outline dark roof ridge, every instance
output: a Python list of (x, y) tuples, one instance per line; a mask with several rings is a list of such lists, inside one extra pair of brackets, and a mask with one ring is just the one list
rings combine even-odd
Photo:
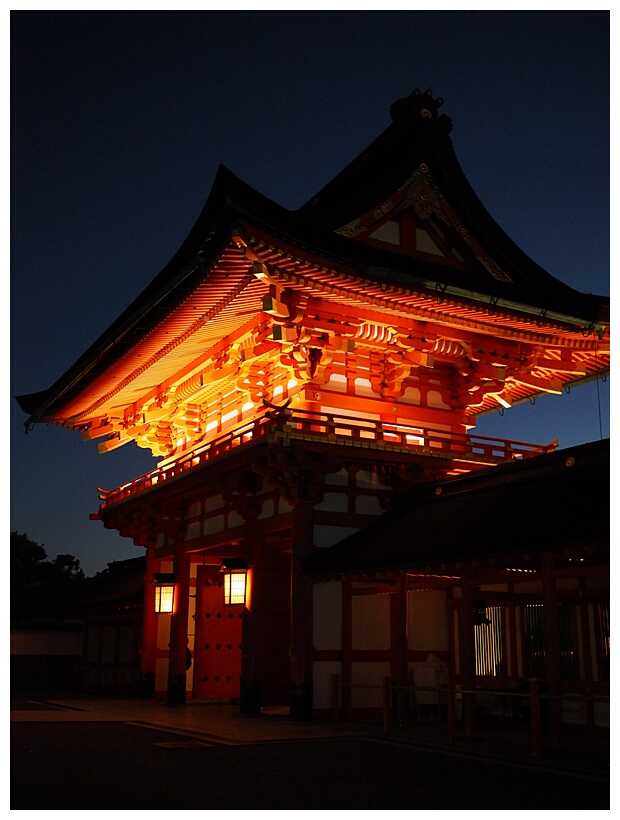
[(515, 282), (514, 293), (522, 289), (523, 284), (551, 303), (560, 301), (566, 305), (587, 302), (598, 305), (597, 315), (592, 321), (608, 321), (608, 316), (601, 315), (609, 304), (609, 296), (583, 293), (564, 283), (528, 256), (492, 217), (470, 184), (455, 153), (451, 137), (452, 123), (449, 117), (436, 113), (444, 100), (433, 98), (430, 88), (423, 94), (417, 89), (406, 98), (396, 101), (390, 109), (393, 121), (380, 135), (296, 212), (324, 230), (336, 231), (388, 197), (409, 179), (421, 164), (427, 165), (430, 175), (448, 197), (451, 206), (461, 215), (466, 214), (477, 239)]
[(512, 483), (516, 480), (528, 480), (534, 472), (539, 477), (566, 467), (576, 466), (580, 469), (594, 461), (599, 461), (603, 452), (609, 452), (611, 439), (602, 439), (575, 445), (522, 459), (516, 459), (461, 475), (439, 479), (429, 482), (407, 491), (393, 495), (394, 508), (410, 504), (413, 497), (417, 500), (460, 493), (478, 491), (488, 485), (495, 487), (503, 483)]

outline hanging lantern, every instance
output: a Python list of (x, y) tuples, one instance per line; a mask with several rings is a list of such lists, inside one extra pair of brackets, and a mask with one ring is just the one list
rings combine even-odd
[(486, 601), (482, 599), (477, 599), (474, 603), (474, 625), (481, 626), (486, 626), (491, 624), (491, 620), (487, 617), (487, 610)]
[(155, 614), (171, 614), (174, 612), (175, 600), (175, 588), (176, 586), (174, 574), (159, 573), (153, 575), (155, 588)]
[(224, 574), (224, 605), (245, 605), (246, 601), (247, 583), (248, 567), (244, 560), (245, 559), (231, 558), (222, 560), (222, 571)]

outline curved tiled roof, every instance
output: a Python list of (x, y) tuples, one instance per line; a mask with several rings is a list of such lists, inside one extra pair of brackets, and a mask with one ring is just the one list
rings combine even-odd
[(541, 552), (561, 547), (567, 558), (575, 551), (575, 560), (586, 560), (591, 554), (598, 563), (608, 561), (609, 537), (609, 440), (586, 444), (478, 471), (460, 477), (425, 484), (395, 500), (394, 511), (386, 513), (373, 523), (328, 549), (320, 550), (303, 560), (304, 570), (313, 575), (326, 577), (406, 570), (414, 572), (457, 572), (473, 560), (483, 567), (485, 557), (492, 556), (494, 568), (503, 566), (496, 560), (499, 555), (512, 562), (508, 566), (539, 569)]
[[(492, 219), (471, 188), (455, 156), (450, 137), (451, 120), (437, 114), (440, 101), (416, 92), (392, 106), (393, 123), (357, 158), (302, 207), (295, 211), (287, 210), (250, 187), (225, 168), (220, 167), (205, 206), (183, 244), (162, 271), (101, 336), (49, 390), (18, 397), (21, 408), (30, 416), (28, 423), (52, 420), (76, 414), (76, 399), (82, 395), (81, 407), (88, 405), (86, 393), (95, 383), (100, 393), (105, 387), (101, 381), (113, 366), (119, 383), (149, 357), (149, 349), (165, 344), (163, 325), (166, 321), (180, 339), (201, 310), (207, 316), (235, 297), (249, 263), (232, 240), (237, 229), (249, 235), (255, 230), (274, 245), (297, 249), (320, 263), (333, 265), (362, 281), (383, 286), (387, 281), (413, 287), (419, 292), (447, 294), (465, 304), (500, 307), (510, 312), (551, 317), (573, 329), (604, 328), (608, 322), (609, 299), (579, 292), (563, 284), (525, 255)], [(415, 257), (383, 242), (362, 242), (336, 232), (403, 186), (421, 166), (429, 176), (443, 206), (462, 216), (476, 249), (482, 247), (494, 265), (506, 273), (504, 277), (494, 276), (474, 259), (455, 266), (442, 257), (421, 253)]]

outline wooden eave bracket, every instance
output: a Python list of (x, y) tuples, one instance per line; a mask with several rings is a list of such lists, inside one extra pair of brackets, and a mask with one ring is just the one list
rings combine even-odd
[(104, 441), (98, 444), (98, 453), (103, 454), (112, 451), (123, 445), (133, 439), (129, 438), (121, 439), (120, 435), (117, 433), (111, 437)]
[(114, 432), (113, 424), (104, 422), (98, 426), (90, 425), (81, 429), (81, 434), (84, 441), (94, 440), (94, 439), (109, 435)]
[(563, 391), (563, 383), (557, 379), (545, 379), (534, 376), (526, 372), (509, 370), (508, 377), (518, 383), (541, 392), (560, 395)]

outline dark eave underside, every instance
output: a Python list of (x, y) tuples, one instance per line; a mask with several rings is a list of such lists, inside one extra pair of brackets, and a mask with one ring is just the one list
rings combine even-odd
[(379, 520), (331, 548), (319, 551), (303, 561), (305, 570), (316, 577), (439, 566), (494, 555), (537, 553), (559, 546), (566, 548), (572, 545), (586, 549), (609, 545), (609, 440), (583, 445), (481, 471), (459, 478), (431, 484), (407, 494), (393, 512), (384, 514)]

